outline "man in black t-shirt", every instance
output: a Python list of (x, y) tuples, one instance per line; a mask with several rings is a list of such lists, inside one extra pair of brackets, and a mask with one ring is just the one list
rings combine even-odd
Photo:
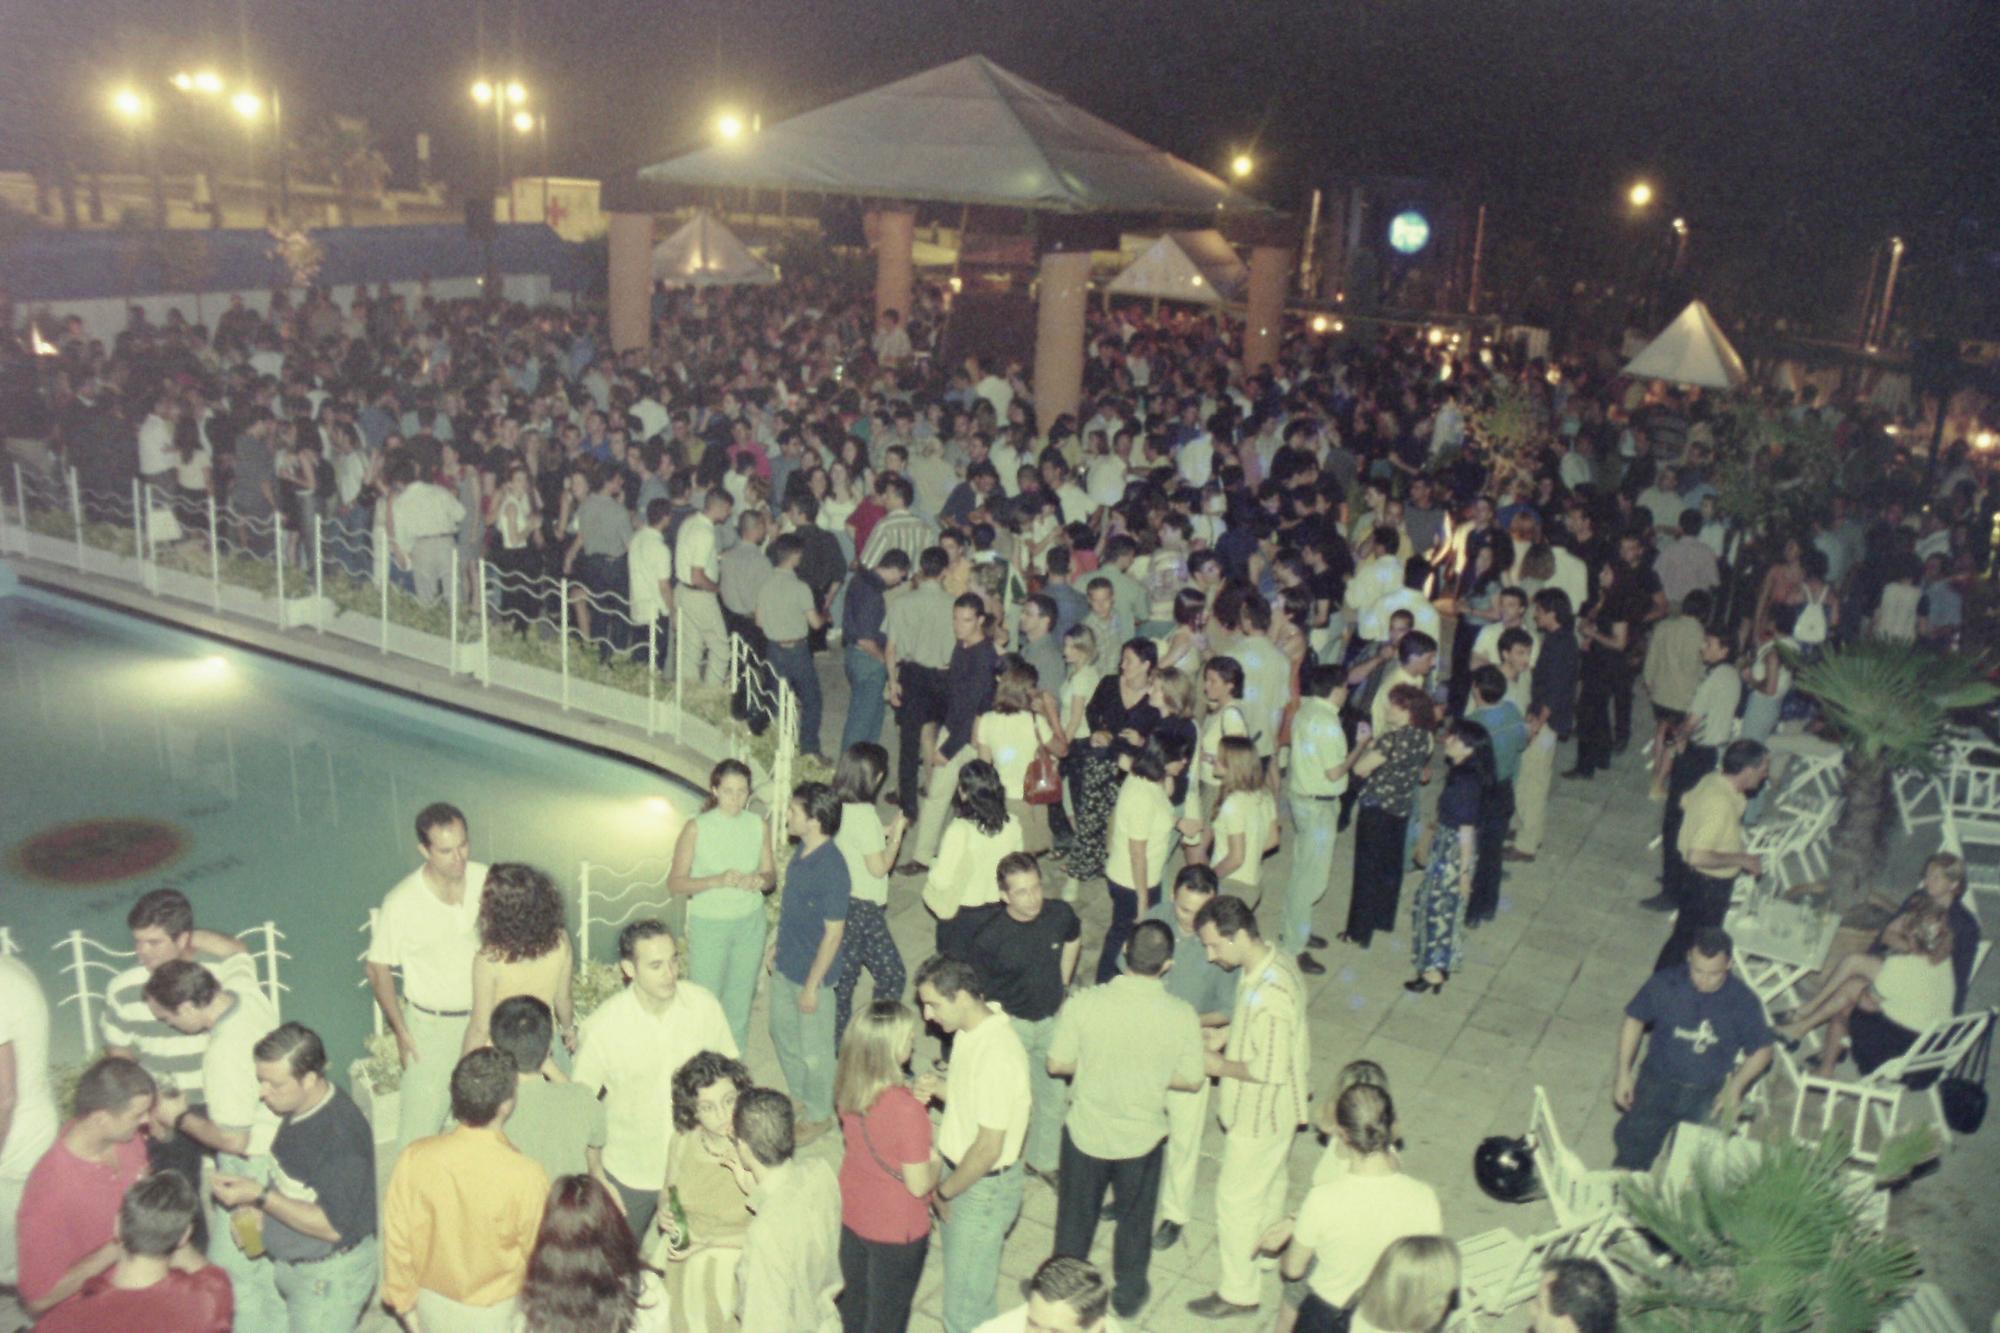
[[(1744, 1092), (1771, 1063), (1773, 1038), (1760, 1003), (1748, 985), (1731, 971), (1733, 943), (1726, 931), (1711, 927), (1697, 931), (1685, 965), (1656, 971), (1627, 1006), (1619, 1038), (1612, 1100), (1623, 1114), (1613, 1130), (1617, 1169), (1648, 1170), (1676, 1123), (1720, 1118), (1725, 1128), (1732, 1125)], [(1652, 1034), (1644, 1065), (1634, 1070), (1641, 1037), (1649, 1027)]]
[(1066, 1113), (1067, 1085), (1048, 1073), (1047, 1060), (1057, 1014), (1076, 971), (1081, 949), (1080, 921), (1070, 904), (1045, 898), (1040, 870), (1032, 856), (1017, 851), (1000, 860), (997, 873), (1003, 902), (983, 910), (984, 919), (970, 930), (967, 956), (985, 984), (987, 995), (1007, 1013), (1028, 1055), (1034, 1110), (1022, 1155), (1030, 1174), (1049, 1182), (1058, 1165), (1061, 1127)]
[(355, 1327), (373, 1297), (378, 1279), (376, 1172), (373, 1134), (365, 1117), (346, 1093), (326, 1079), (327, 1054), (319, 1035), (298, 1023), (286, 1023), (266, 1035), (253, 1049), (262, 1100), (283, 1119), (269, 1150), (272, 1167), (268, 1183), (226, 1173), (214, 1176), (212, 1189), (225, 1207), (259, 1209), (264, 1243), (292, 1328), (343, 1329)]

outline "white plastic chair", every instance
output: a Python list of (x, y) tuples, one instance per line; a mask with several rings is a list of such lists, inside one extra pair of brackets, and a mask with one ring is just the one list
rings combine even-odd
[(1604, 1239), (1614, 1214), (1607, 1212), (1572, 1226), (1563, 1226), (1525, 1240), (1506, 1228), (1497, 1228), (1460, 1242), (1464, 1306), (1494, 1318), (1531, 1301), (1540, 1288), (1542, 1268), (1553, 1259), (1573, 1257), (1602, 1261)]
[(1971, 1333), (1943, 1291), (1933, 1283), (1918, 1283), (1881, 1326), (1880, 1333)]
[[(1528, 1135), (1533, 1144), (1536, 1169), (1560, 1226), (1579, 1224), (1606, 1213), (1619, 1214), (1618, 1193), (1621, 1183), (1633, 1173), (1615, 1170), (1588, 1170), (1564, 1143), (1544, 1087), (1537, 1084)], [(1620, 1214), (1613, 1229), (1623, 1230), (1625, 1222)]]
[[(1929, 1076), (1930, 1082), (1921, 1094), (1930, 1104), (1936, 1131), (1946, 1147), (1953, 1137), (1945, 1120), (1937, 1083), (1960, 1064), (1995, 1016), (1991, 1009), (1956, 1016), (1920, 1035), (1906, 1053), (1882, 1065), (1870, 1074), (1854, 1080), (1830, 1079), (1801, 1071), (1796, 1076), (1797, 1090), (1791, 1125), (1792, 1138), (1799, 1140), (1809, 1098), (1818, 1093), (1821, 1098), (1819, 1139), (1825, 1137), (1842, 1107), (1852, 1105), (1851, 1154), (1855, 1160), (1871, 1165), (1879, 1160), (1881, 1144), (1895, 1134), (1905, 1095), (1915, 1095), (1906, 1083), (1916, 1076)], [(1871, 1127), (1877, 1132), (1872, 1147), (1868, 1139)]]
[(1942, 780), (1943, 840), (1945, 849), (1961, 856), (1964, 863), (1968, 896), (1973, 896), (1972, 909), (1977, 910), (1977, 893), (2000, 893), (2000, 766), (1980, 761), (1992, 755), (1995, 747), (1959, 740), (1950, 742), (1951, 763)]

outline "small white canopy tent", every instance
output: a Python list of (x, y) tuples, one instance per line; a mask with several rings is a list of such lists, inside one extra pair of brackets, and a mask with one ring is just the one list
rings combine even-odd
[(1735, 389), (1748, 379), (1744, 364), (1705, 305), (1696, 299), (1624, 367), (1625, 376), (1721, 390)]
[(1248, 269), (1219, 231), (1172, 231), (1163, 235), (1107, 285), (1107, 294), (1192, 302), (1213, 305), (1241, 300), (1247, 287)]
[(653, 277), (671, 287), (696, 286), (770, 285), (778, 279), (777, 269), (751, 252), (721, 221), (706, 210), (698, 210), (690, 220), (654, 247), (652, 262)]

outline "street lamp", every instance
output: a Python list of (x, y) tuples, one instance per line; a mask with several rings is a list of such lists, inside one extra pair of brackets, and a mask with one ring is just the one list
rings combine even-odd
[(1644, 209), (1653, 202), (1655, 195), (1653, 185), (1643, 180), (1635, 183), (1630, 187), (1627, 197), (1631, 206), (1636, 209)]
[(478, 104), (484, 106), (493, 102), (495, 95), (494, 86), (488, 81), (481, 79), (473, 83), (470, 90), (473, 100)]
[[(157, 142), (150, 132), (153, 108), (150, 101), (135, 88), (128, 85), (113, 89), (109, 99), (110, 110), (134, 135), (136, 151), (142, 154), (150, 178), (155, 228), (164, 229), (167, 224), (164, 184), (160, 168)], [(142, 136), (144, 140), (143, 146), (136, 143)]]
[(1230, 166), (1232, 174), (1239, 179), (1247, 178), (1252, 174), (1255, 168), (1255, 161), (1249, 153), (1237, 153), (1232, 159)]
[[(493, 112), (495, 158), (494, 189), (507, 181), (506, 144), (509, 106), (516, 108), (512, 117), (515, 129), (526, 132), (521, 119), (530, 115), (524, 107), (530, 93), (519, 79), (509, 79), (503, 82), (480, 78), (471, 85), (470, 91), (473, 101), (482, 108), (490, 106)], [(513, 193), (510, 185), (508, 199), (508, 221), (516, 221)]]
[(511, 121), (513, 128), (518, 132), (524, 134), (531, 132), (535, 128), (536, 119), (533, 114), (524, 109), (514, 111)]
[(231, 106), (237, 115), (246, 122), (255, 122), (262, 116), (263, 100), (257, 93), (246, 89), (238, 92), (231, 99)]
[(718, 114), (715, 124), (716, 135), (725, 142), (733, 142), (743, 137), (746, 131), (746, 123), (740, 114), (732, 111), (724, 111)]
[(522, 105), (527, 99), (527, 91), (522, 83), (517, 80), (511, 80), (506, 84), (505, 91), (506, 99), (511, 104), (517, 106)]
[(146, 100), (135, 88), (121, 87), (111, 92), (110, 106), (114, 114), (129, 125), (136, 126), (147, 118), (149, 106)]
[(192, 77), (193, 90), (206, 95), (217, 95), (223, 90), (223, 82), (219, 74), (211, 69), (205, 69), (195, 73)]

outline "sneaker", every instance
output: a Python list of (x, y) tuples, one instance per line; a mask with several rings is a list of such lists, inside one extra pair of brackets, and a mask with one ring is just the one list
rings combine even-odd
[(1188, 1302), (1186, 1307), (1190, 1313), (1207, 1319), (1221, 1319), (1255, 1315), (1261, 1307), (1255, 1304), (1241, 1305), (1227, 1300), (1216, 1293), (1211, 1294)]
[(1649, 897), (1641, 900), (1636, 905), (1645, 910), (1663, 913), (1677, 911), (1679, 904), (1665, 893), (1657, 893)]
[(1296, 964), (1300, 972), (1305, 975), (1314, 976), (1324, 975), (1327, 968), (1310, 954), (1302, 951), (1296, 958)]
[(1316, 933), (1309, 935), (1307, 943), (1308, 949), (1326, 949), (1329, 945), (1329, 941), (1324, 937)]
[(1182, 1237), (1182, 1224), (1171, 1221), (1162, 1220), (1159, 1224), (1152, 1242), (1155, 1251), (1162, 1251), (1172, 1248)]

